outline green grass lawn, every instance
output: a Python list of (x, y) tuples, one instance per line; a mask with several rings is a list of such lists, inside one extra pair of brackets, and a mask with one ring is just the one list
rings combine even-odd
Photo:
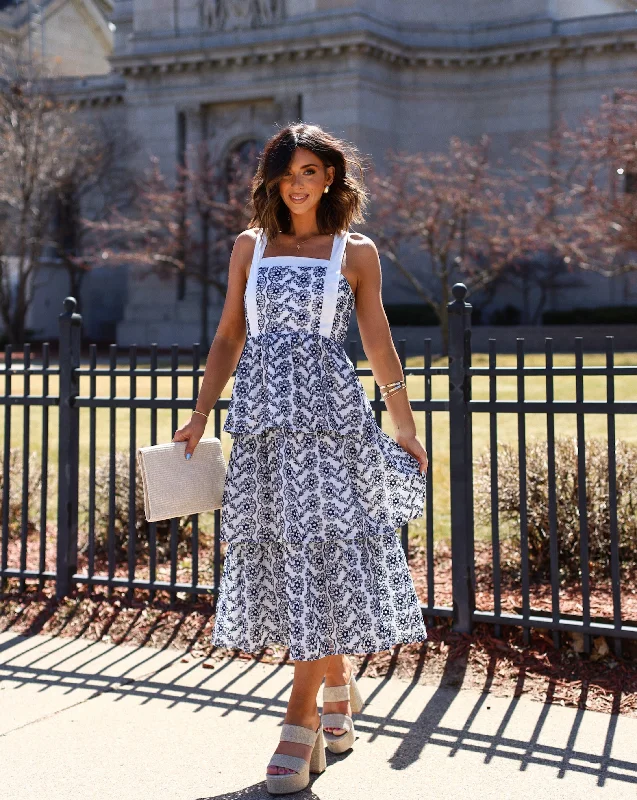
[[(431, 451), (436, 541), (448, 539), (450, 518), (449, 481), (449, 430), (447, 413), (434, 413), (433, 428), (433, 446)], [(98, 458), (107, 456), (109, 451), (111, 410), (98, 408), (96, 444)], [(475, 414), (473, 422), (474, 458), (489, 448), (489, 420), (486, 414)], [(115, 443), (116, 449), (128, 451), (130, 444), (130, 410), (118, 409), (115, 414), (116, 428)], [(82, 492), (86, 491), (85, 473), (89, 462), (89, 409), (80, 409)], [(498, 440), (517, 446), (517, 414), (500, 414), (498, 422)], [(42, 446), (42, 409), (35, 407), (31, 412), (29, 450), (40, 455)], [(50, 473), (55, 477), (58, 452), (57, 411), (51, 410), (48, 441)], [(546, 416), (531, 413), (526, 420), (527, 440), (546, 440)], [(584, 380), (585, 400), (605, 399), (606, 381), (605, 376), (591, 376)], [(637, 377), (616, 378), (615, 391), (617, 401), (637, 398)], [(150, 410), (139, 410), (136, 415), (137, 425), (136, 446), (150, 444)], [(637, 443), (637, 426), (628, 414), (616, 419), (617, 438)], [(17, 407), (12, 410), (11, 446), (22, 449), (24, 409)], [(159, 410), (157, 414), (157, 441), (171, 441), (173, 434), (170, 410)], [(555, 379), (555, 400), (575, 400), (575, 377)], [(586, 437), (606, 437), (606, 418), (602, 415), (586, 415)], [(525, 379), (526, 399), (545, 400), (545, 377)], [(513, 377), (498, 379), (498, 400), (516, 399), (517, 379)], [(573, 415), (557, 415), (556, 432), (561, 435), (575, 436), (576, 420)], [(424, 397), (424, 384), (421, 376), (409, 376), (408, 381), (409, 397), (414, 400)], [(433, 380), (433, 398), (446, 399), (448, 395), (447, 376), (435, 376)], [(473, 381), (473, 399), (488, 399), (488, 379), (479, 377)], [(178, 384), (179, 397), (193, 398), (192, 378), (180, 378)], [(128, 377), (118, 377), (116, 381), (117, 397), (129, 397), (130, 381)], [(150, 378), (137, 378), (137, 397), (148, 397), (150, 393)], [(633, 365), (637, 363), (637, 353), (623, 353), (616, 356), (616, 365)], [(110, 393), (110, 378), (97, 379), (97, 397), (107, 397)], [(555, 354), (555, 366), (574, 366), (574, 355)], [(158, 397), (170, 397), (170, 378), (159, 378)], [(584, 365), (602, 365), (606, 362), (603, 353), (585, 356)], [(424, 536), (425, 519), (411, 522), (411, 530), (416, 538)], [(425, 414), (417, 411), (416, 418), (419, 436), (425, 443)], [(544, 366), (544, 355), (527, 355), (526, 362), (528, 366)], [(480, 539), (491, 535), (487, 523), (478, 520), (476, 533)], [(46, 516), (53, 521), (56, 515), (55, 494), (51, 492)], [(497, 366), (515, 366), (515, 355), (500, 355)], [(17, 375), (13, 378), (12, 395), (23, 393), (23, 379)], [(31, 393), (36, 395), (42, 391), (41, 377), (31, 376)], [(473, 366), (488, 366), (488, 356), (474, 353)], [(373, 396), (373, 379), (370, 375), (361, 379), (369, 397)], [(385, 410), (381, 426), (392, 435), (393, 429), (389, 415)], [(231, 437), (223, 433), (222, 440), (226, 459), (230, 453)], [(408, 366), (423, 366), (423, 357), (408, 359)], [(88, 395), (89, 378), (82, 378), (81, 395)], [(189, 412), (181, 409), (178, 414), (179, 425), (188, 419)], [(50, 394), (57, 394), (57, 379), (50, 378)], [(0, 431), (4, 431), (4, 409), (0, 409)], [(232, 389), (232, 378), (223, 393), (227, 399)], [(447, 361), (437, 360), (434, 366), (445, 366)], [(369, 367), (368, 361), (360, 360), (359, 367)], [(213, 425), (209, 423), (207, 434), (214, 435)], [(148, 366), (141, 358), (138, 366)], [(221, 425), (225, 419), (224, 410), (221, 414)]]

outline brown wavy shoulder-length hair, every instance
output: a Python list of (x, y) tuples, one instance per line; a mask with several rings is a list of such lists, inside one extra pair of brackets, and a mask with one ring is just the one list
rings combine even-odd
[(335, 169), (334, 179), (328, 192), (322, 195), (317, 210), (317, 223), (320, 233), (330, 234), (349, 229), (351, 223), (364, 223), (364, 212), (370, 198), (364, 184), (364, 173), (368, 166), (356, 147), (324, 130), (318, 125), (295, 123), (286, 126), (266, 142), (251, 186), (253, 214), (248, 227), (263, 227), (268, 239), (274, 239), (279, 232), (286, 234), (291, 232), (291, 215), (280, 194), (279, 183), (286, 172), (297, 148), (305, 148), (317, 156), (326, 168), (332, 165)]

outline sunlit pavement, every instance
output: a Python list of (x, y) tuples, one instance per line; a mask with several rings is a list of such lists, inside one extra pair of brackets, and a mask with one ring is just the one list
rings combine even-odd
[[(102, 800), (208, 800), (254, 800), (271, 797), (265, 788), (264, 769), (277, 743), (292, 677), (292, 666), (274, 666), (238, 659), (217, 663), (213, 670), (202, 666), (204, 660), (180, 652), (36, 635), (28, 637), (0, 633), (0, 798), (67, 800), (92, 797)], [(499, 698), (472, 690), (440, 688), (400, 680), (363, 677), (358, 682), (368, 705), (354, 718), (358, 736), (354, 749), (338, 757), (327, 752), (328, 768), (304, 791), (289, 797), (337, 800), (472, 798), (504, 800), (570, 798), (635, 798), (637, 794), (637, 720), (543, 704), (524, 698)]]

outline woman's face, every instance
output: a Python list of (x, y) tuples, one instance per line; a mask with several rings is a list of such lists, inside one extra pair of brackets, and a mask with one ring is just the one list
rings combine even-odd
[(331, 166), (326, 168), (318, 157), (310, 151), (304, 148), (296, 148), (291, 162), (279, 183), (280, 194), (291, 214), (302, 215), (310, 212), (315, 213), (315, 209), (323, 194), (325, 186), (331, 184), (334, 176), (335, 168)]

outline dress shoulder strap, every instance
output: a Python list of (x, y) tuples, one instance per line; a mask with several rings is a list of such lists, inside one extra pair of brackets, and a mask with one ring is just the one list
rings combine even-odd
[(267, 244), (267, 236), (265, 230), (259, 227), (255, 244), (252, 262), (252, 266), (257, 263), (261, 260), (265, 251)]
[(326, 270), (322, 303), (320, 326), (319, 333), (329, 339), (332, 328), (336, 311), (339, 283), (341, 272), (342, 261), (348, 237), (348, 231), (340, 231), (335, 234), (331, 258)]
[(330, 261), (330, 272), (333, 268), (340, 272), (344, 253), (348, 238), (348, 231), (344, 230), (336, 233), (334, 237), (334, 241)]
[(252, 260), (245, 293), (246, 310), (248, 319), (249, 330), (251, 336), (255, 336), (259, 333), (258, 326), (258, 319), (256, 297), (256, 290), (259, 266), (267, 243), (267, 238), (263, 229), (259, 228), (257, 234)]

